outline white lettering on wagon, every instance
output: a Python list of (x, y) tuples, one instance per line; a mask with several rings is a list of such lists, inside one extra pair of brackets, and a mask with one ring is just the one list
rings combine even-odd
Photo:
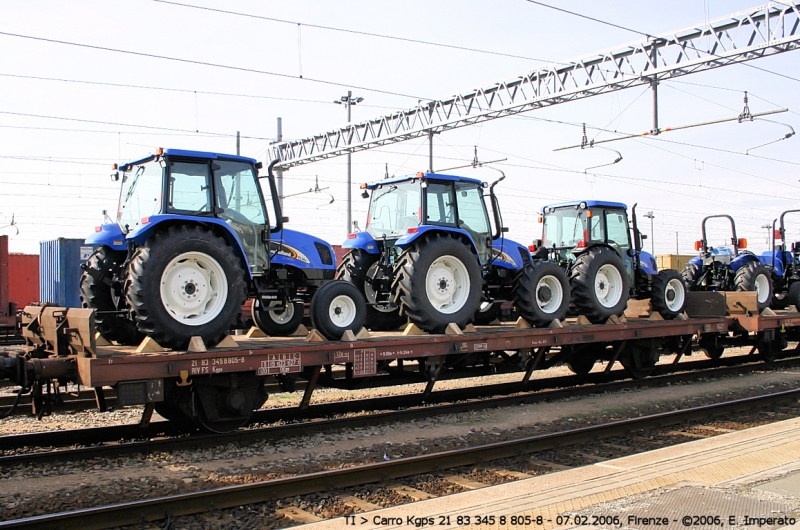
[(298, 351), (297, 353), (275, 353), (267, 354), (267, 359), (261, 361), (261, 365), (257, 370), (257, 375), (271, 375), (289, 373), (297, 373), (301, 371), (301, 355)]

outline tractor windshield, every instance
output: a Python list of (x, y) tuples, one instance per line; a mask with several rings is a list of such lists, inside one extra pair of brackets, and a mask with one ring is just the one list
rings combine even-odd
[(160, 213), (162, 205), (163, 177), (163, 168), (155, 160), (143, 164), (132, 166), (123, 173), (121, 192), (118, 210), (117, 221), (126, 233), (136, 228), (141, 223), (141, 219)]
[(586, 211), (572, 208), (564, 208), (545, 213), (543, 221), (543, 232), (542, 243), (549, 248), (564, 249), (571, 249), (577, 246), (578, 242), (585, 240), (586, 221)]
[(367, 219), (367, 229), (375, 238), (397, 238), (406, 233), (408, 228), (418, 226), (420, 222), (420, 183), (416, 180), (406, 182), (383, 185), (373, 191)]

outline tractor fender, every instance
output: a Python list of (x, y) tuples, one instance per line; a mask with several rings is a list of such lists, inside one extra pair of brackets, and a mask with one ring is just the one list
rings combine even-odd
[(532, 260), (528, 248), (516, 242), (503, 237), (494, 239), (492, 245), (492, 266), (516, 271), (522, 269), (526, 264)]
[(118, 223), (100, 225), (100, 230), (86, 238), (85, 242), (87, 245), (100, 246), (106, 246), (117, 251), (127, 251), (126, 237)]
[(477, 246), (471, 234), (465, 230), (453, 227), (449, 227), (433, 225), (423, 225), (409, 230), (415, 230), (412, 232), (408, 232), (396, 241), (395, 246), (404, 250), (418, 239), (427, 235), (437, 233), (457, 235), (465, 237), (471, 244), (473, 249), (477, 254)]
[(658, 274), (657, 262), (654, 256), (649, 253), (644, 251), (640, 251), (639, 258), (640, 256), (640, 266), (642, 271), (649, 275), (654, 275)]
[(342, 244), (342, 248), (349, 249), (360, 249), (365, 251), (366, 253), (376, 255), (380, 253), (380, 249), (378, 244), (374, 237), (367, 231), (360, 231), (349, 235), (347, 240)]
[(734, 257), (731, 261), (731, 268), (735, 271), (737, 271), (744, 266), (753, 263), (760, 263), (759, 259), (753, 254), (741, 254)]
[(689, 260), (687, 264), (692, 264), (697, 266), (698, 267), (702, 267), (703, 263), (703, 259), (698, 256), (699, 257), (694, 257)]
[(190, 216), (175, 214), (160, 214), (149, 216), (149, 222), (143, 223), (127, 234), (127, 241), (133, 241), (138, 245), (144, 244), (154, 233), (158, 229), (164, 229), (173, 224), (190, 225), (213, 225), (226, 240), (230, 244), (232, 248), (238, 251), (238, 255), (243, 261), (245, 268), (248, 272), (248, 277), (252, 279), (252, 275), (247, 257), (240, 240), (236, 234), (223, 219), (212, 217), (206, 217)]

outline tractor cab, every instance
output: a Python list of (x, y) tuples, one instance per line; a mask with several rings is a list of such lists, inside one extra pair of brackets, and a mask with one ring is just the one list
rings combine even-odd
[(648, 253), (641, 250), (642, 242), (646, 237), (634, 226), (632, 231), (629, 224), (626, 205), (621, 203), (598, 201), (578, 201), (547, 206), (543, 208), (540, 220), (543, 224), (542, 239), (535, 247), (543, 249), (554, 255), (556, 261), (563, 266), (569, 263), (574, 263), (578, 257), (588, 249), (600, 245), (612, 248), (624, 262), (630, 280), (634, 281), (634, 272), (640, 266), (649, 274), (656, 274), (655, 259)]
[[(362, 185), (364, 196), (371, 196), (366, 225), (366, 234), (351, 234), (350, 239), (358, 240), (368, 237), (400, 250), (404, 249), (409, 243), (429, 230), (441, 229), (460, 232), (469, 237), (477, 251), (481, 264), (486, 265), (489, 261), (492, 244), (492, 229), (482, 189), (488, 186), (479, 180), (447, 175), (418, 173), (414, 176), (388, 180)], [(355, 246), (345, 243), (345, 249)], [(367, 251), (372, 249), (367, 245)]]
[[(258, 169), (262, 166), (253, 159), (231, 155), (220, 156), (214, 154), (168, 149), (144, 159), (121, 166), (115, 176), (121, 178), (122, 182), (117, 219), (117, 224), (125, 238), (140, 243), (148, 237), (152, 227), (168, 217), (171, 221), (189, 220), (196, 222), (205, 218), (212, 223), (225, 223), (235, 235), (249, 265), (251, 274), (263, 273), (270, 267), (268, 245), (270, 233), (269, 219), (258, 180)], [(119, 241), (119, 251), (126, 248), (123, 241)]]

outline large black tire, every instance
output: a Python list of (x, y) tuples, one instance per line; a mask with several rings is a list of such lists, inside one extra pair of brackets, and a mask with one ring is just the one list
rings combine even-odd
[(441, 234), (436, 234), (416, 242), (400, 256), (395, 269), (397, 296), (403, 314), (424, 331), (442, 334), (450, 322), (462, 328), (472, 321), (480, 305), (482, 293), (482, 281), (481, 268), (475, 250), (459, 238)]
[(310, 313), (313, 327), (329, 340), (340, 340), (345, 331), (350, 330), (357, 333), (365, 324), (366, 314), (366, 302), (359, 289), (352, 284), (341, 280), (334, 280), (327, 283), (317, 290), (312, 299)]
[(281, 309), (276, 311), (272, 311), (263, 307), (259, 299), (254, 299), (251, 310), (254, 322), (258, 328), (268, 335), (273, 336), (287, 336), (291, 335), (298, 329), (304, 318), (304, 307), (303, 303), (287, 301), (285, 306)]
[(757, 291), (758, 311), (760, 312), (769, 306), (773, 298), (773, 287), (770, 269), (765, 265), (755, 262), (753, 262), (741, 267), (736, 273), (734, 279), (735, 291)]
[(151, 236), (144, 245), (136, 250), (129, 267), (127, 295), (128, 303), (133, 310), (139, 331), (148, 335), (164, 348), (185, 349), (192, 336), (200, 336), (207, 346), (213, 346), (222, 339), (239, 319), (246, 293), (245, 272), (240, 260), (224, 239), (201, 227), (184, 225), (170, 227)]
[(84, 308), (95, 309), (95, 320), (96, 328), (105, 339), (123, 345), (133, 345), (138, 344), (145, 338), (138, 330), (135, 322), (125, 314), (109, 314), (104, 312), (126, 311), (127, 307), (122, 283), (113, 281), (114, 277), (123, 278), (121, 273), (127, 254), (123, 252), (116, 252), (102, 245), (89, 258), (86, 265), (91, 271), (83, 271), (80, 282), (80, 297)]
[(651, 306), (653, 310), (657, 312), (666, 320), (674, 319), (678, 315), (682, 313), (684, 309), (686, 300), (686, 286), (683, 278), (676, 270), (666, 269), (658, 273), (653, 279), (651, 297)]
[(623, 260), (616, 252), (606, 247), (596, 247), (588, 250), (579, 256), (573, 267), (570, 282), (573, 303), (577, 314), (586, 316), (593, 323), (603, 323), (613, 316), (619, 316), (623, 314), (626, 308), (630, 289), (630, 280)]
[[(349, 282), (358, 288), (368, 303), (374, 303), (374, 292), (367, 281), (367, 273), (378, 261), (380, 255), (372, 255), (361, 249), (351, 249), (343, 258), (337, 269), (336, 278)], [(366, 327), (375, 331), (388, 331), (396, 329), (407, 322), (407, 317), (400, 314), (400, 307), (393, 303), (388, 307), (382, 309), (369, 304), (366, 309)]]
[(571, 291), (568, 277), (565, 271), (555, 263), (537, 260), (526, 264), (519, 273), (516, 279), (513, 294), (516, 306), (520, 315), (531, 325), (535, 327), (547, 327), (555, 320), (560, 320), (564, 318), (568, 311), (571, 298)]
[(701, 269), (695, 264), (689, 263), (681, 273), (681, 276), (688, 291), (694, 291), (699, 290), (697, 284), (697, 280), (701, 273)]
[(788, 305), (794, 305), (796, 311), (800, 311), (800, 280), (791, 284), (789, 288), (788, 297)]

